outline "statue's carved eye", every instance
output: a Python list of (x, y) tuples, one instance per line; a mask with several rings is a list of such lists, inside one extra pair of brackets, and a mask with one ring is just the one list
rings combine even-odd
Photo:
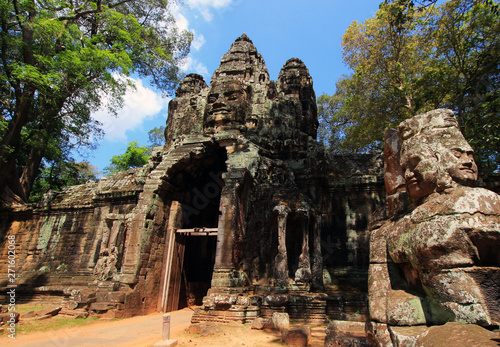
[(462, 151), (455, 149), (456, 150), (452, 150), (453, 155), (457, 158), (461, 158), (461, 157), (463, 153)]
[(226, 97), (228, 101), (235, 101), (239, 99), (240, 95), (240, 93), (236, 92), (231, 92), (227, 94), (226, 93)]
[(207, 101), (209, 103), (214, 103), (216, 102), (218, 98), (218, 94), (212, 94), (208, 96)]
[(418, 156), (412, 156), (408, 159), (408, 163), (410, 167), (415, 168), (417, 167), (421, 160), (422, 159)]

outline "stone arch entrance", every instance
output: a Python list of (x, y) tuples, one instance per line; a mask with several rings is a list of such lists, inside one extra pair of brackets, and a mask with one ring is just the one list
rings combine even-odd
[(205, 146), (203, 153), (197, 153), (191, 156), (191, 160), (177, 163), (169, 170), (167, 182), (173, 188), (163, 198), (170, 210), (166, 228), (166, 247), (163, 264), (162, 279), (162, 286), (159, 304), (161, 311), (167, 312), (193, 305), (200, 305), (210, 286), (215, 261), (220, 200), (223, 186), (222, 173), (227, 172), (226, 165), (227, 156), (226, 150), (216, 144), (210, 143)]

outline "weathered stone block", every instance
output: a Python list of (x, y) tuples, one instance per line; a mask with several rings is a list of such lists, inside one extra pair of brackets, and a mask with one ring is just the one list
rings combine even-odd
[(418, 335), (416, 339), (416, 346), (470, 346), (493, 347), (498, 347), (498, 342), (500, 339), (500, 335), (497, 331), (496, 333), (474, 324), (465, 324), (453, 322), (449, 322), (442, 326), (434, 326), (429, 328), (424, 332)]
[(365, 332), (365, 322), (344, 321), (334, 320), (327, 325), (326, 331), (327, 335), (355, 334), (363, 335)]
[(191, 324), (188, 328), (188, 332), (191, 334), (198, 334), (201, 336), (206, 336), (215, 334), (221, 330), (219, 326), (211, 324), (199, 323), (195, 323), (197, 324)]
[(283, 329), (288, 329), (290, 326), (288, 313), (279, 313), (275, 312), (272, 317), (272, 321), (274, 326), (274, 329), (281, 331)]
[(387, 323), (387, 303), (388, 295), (391, 289), (391, 285), (388, 271), (387, 264), (369, 264), (368, 283), (369, 292), (368, 297), (370, 318), (375, 321), (383, 323)]
[(425, 325), (427, 321), (422, 303), (423, 299), (421, 298), (401, 290), (390, 290), (387, 302), (387, 314), (388, 324), (395, 325), (404, 325), (408, 326), (419, 325)]
[(58, 314), (62, 309), (62, 307), (58, 307), (54, 308), (49, 308), (38, 311), (35, 312), (35, 315), (38, 316), (43, 316), (47, 315), (54, 316)]
[(252, 323), (252, 327), (250, 328), (257, 330), (269, 329), (273, 329), (274, 327), (274, 323), (273, 325), (272, 319), (267, 319), (259, 317), (255, 319), (254, 319)]
[[(8, 312), (6, 313), (0, 313), (0, 322), (3, 322), (3, 324), (7, 325), (13, 322), (11, 321), (13, 320), (15, 324), (16, 323), (18, 322), (20, 318), (20, 314), (16, 312)], [(10, 314), (12, 313), (12, 315)]]
[(417, 346), (417, 341), (418, 337), (422, 335), (427, 333), (428, 327), (426, 326), (403, 327), (389, 326), (389, 331), (391, 335), (391, 338), (395, 346), (403, 346), (410, 347)]
[(22, 317), (23, 319), (28, 318), (36, 317), (35, 316), (35, 311), (30, 311), (28, 312), (23, 314)]
[(113, 309), (118, 309), (123, 308), (123, 304), (107, 302), (95, 302), (97, 303), (93, 303), (90, 305), (90, 309), (96, 311), (105, 311)]
[(291, 329), (281, 329), (281, 339), (282, 343), (290, 346), (294, 346), (305, 347), (308, 345), (311, 334), (311, 329), (307, 326), (301, 327), (295, 327)]
[(393, 345), (390, 333), (388, 329), (388, 325), (387, 324), (372, 322), (374, 321), (370, 321), (366, 323), (366, 336), (369, 342), (376, 346), (385, 347), (393, 347)]
[(372, 347), (372, 344), (368, 341), (366, 337), (362, 336), (342, 335), (328, 335), (325, 339), (324, 347)]
[(125, 302), (126, 294), (128, 293), (122, 292), (112, 292), (107, 295), (109, 301), (115, 303), (123, 303)]

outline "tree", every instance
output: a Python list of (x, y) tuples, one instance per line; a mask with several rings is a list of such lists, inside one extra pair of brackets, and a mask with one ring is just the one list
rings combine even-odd
[(428, 29), (428, 36), (437, 43), (433, 68), (441, 74), (440, 78), (443, 97), (443, 106), (453, 109), (456, 113), (463, 133), (477, 153), (478, 161), (487, 171), (499, 170), (500, 166), (500, 15), (499, 4), (493, 1), (453, 0), (447, 2), (440, 8), (440, 12), (430, 22)]
[(165, 143), (165, 136), (164, 134), (165, 130), (165, 126), (159, 126), (161, 127), (156, 127), (152, 129), (148, 132), (149, 141), (151, 144), (151, 149), (157, 146), (163, 146)]
[(193, 34), (176, 30), (173, 17), (169, 12), (169, 0), (74, 0), (70, 1), (54, 0), (0, 0), (0, 165), (2, 172), (0, 179), (0, 195), (4, 189), (10, 190), (26, 201), (43, 160), (51, 147), (63, 152), (78, 147), (91, 145), (102, 132), (90, 114), (100, 107), (104, 97), (111, 101), (109, 107), (114, 112), (121, 105), (123, 92), (131, 85), (131, 80), (121, 77), (133, 72), (142, 77), (149, 76), (155, 86), (166, 93), (171, 92), (179, 79), (179, 63), (188, 53)]
[(409, 0), (396, 0), (383, 2), (375, 17), (362, 24), (355, 22), (350, 26), (343, 37), (343, 48), (344, 60), (353, 71), (351, 75), (341, 78), (337, 83), (337, 90), (333, 97), (324, 96), (323, 100), (333, 103), (334, 107), (321, 109), (325, 114), (320, 116), (327, 120), (322, 125), (332, 132), (330, 145), (342, 151), (362, 151), (381, 147), (384, 129), (395, 126), (407, 118), (434, 108), (445, 107), (455, 111), (466, 137), (476, 149), (479, 162), (493, 170), (498, 168), (500, 143), (499, 95), (500, 39), (499, 3), (487, 0), (451, 0), (438, 7), (428, 3), (419, 7)]
[[(416, 11), (413, 7), (394, 3), (383, 3), (375, 17), (362, 24), (355, 21), (348, 28), (342, 39), (344, 61), (354, 71), (351, 75), (342, 77), (337, 83), (337, 91), (334, 96), (336, 107), (331, 109), (333, 117), (331, 126), (339, 119), (344, 127), (333, 129), (336, 133), (333, 138), (342, 139), (340, 148), (357, 152), (379, 147), (385, 128), (413, 115), (420, 106), (419, 87), (413, 81), (426, 64), (432, 47), (423, 43), (421, 36), (421, 27), (417, 24), (424, 20), (430, 10)], [(331, 144), (338, 146), (338, 141)]]
[(319, 126), (318, 131), (318, 140), (327, 145), (331, 153), (340, 154), (350, 150), (346, 146), (345, 136), (347, 129), (353, 126), (353, 123), (350, 115), (345, 113), (346, 108), (342, 108), (343, 102), (340, 91), (344, 87), (343, 82), (348, 80), (345, 78), (338, 81), (337, 86), (337, 93), (331, 96), (324, 94), (318, 97), (317, 101), (318, 107)]
[(109, 174), (114, 174), (118, 172), (127, 170), (130, 168), (140, 167), (146, 164), (149, 158), (150, 153), (150, 149), (145, 146), (141, 146), (135, 141), (131, 141), (128, 145), (124, 154), (120, 155), (115, 155), (111, 158), (111, 162), (110, 166), (106, 167), (104, 171)]
[(32, 191), (29, 201), (34, 202), (40, 201), (44, 194), (51, 190), (59, 191), (68, 186), (83, 184), (89, 181), (97, 181), (99, 174), (97, 167), (87, 162), (75, 162), (71, 160), (67, 161), (57, 161), (43, 167), (40, 174), (34, 183)]

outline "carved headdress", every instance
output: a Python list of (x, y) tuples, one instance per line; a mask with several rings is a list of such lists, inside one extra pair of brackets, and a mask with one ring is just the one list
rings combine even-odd
[(409, 158), (414, 155), (418, 155), (421, 159), (425, 160), (426, 172), (433, 172), (426, 177), (432, 177), (433, 183), (437, 192), (442, 191), (457, 184), (457, 177), (453, 177), (451, 173), (456, 166), (460, 165), (459, 158), (455, 153), (469, 153), (471, 166), (476, 174), (474, 181), (477, 179), (477, 168), (474, 163), (472, 157), (473, 150), (464, 137), (459, 128), (457, 119), (451, 110), (445, 109), (437, 109), (432, 111), (416, 116), (401, 123), (398, 129), (398, 136), (402, 142), (401, 151), (401, 165), (404, 167)]

